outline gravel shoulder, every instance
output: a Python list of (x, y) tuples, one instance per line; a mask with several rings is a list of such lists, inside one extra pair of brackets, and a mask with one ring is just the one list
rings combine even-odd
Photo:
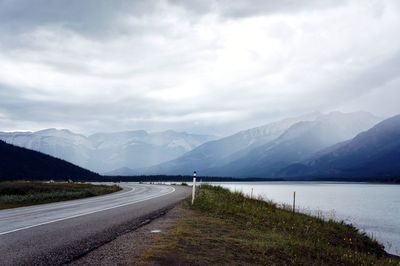
[(171, 209), (163, 212), (163, 215), (153, 220), (148, 220), (141, 226), (134, 231), (125, 234), (118, 237), (112, 241), (106, 244), (101, 246), (82, 257), (66, 265), (143, 265), (148, 264), (141, 259), (142, 253), (152, 247), (156, 242), (156, 238), (161, 235), (166, 234), (177, 222), (183, 218), (182, 202)]

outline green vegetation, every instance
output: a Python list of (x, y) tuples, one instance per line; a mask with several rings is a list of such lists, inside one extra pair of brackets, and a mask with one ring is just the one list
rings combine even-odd
[(13, 182), (0, 182), (0, 209), (12, 208), (17, 207), (33, 205), (53, 202), (69, 200), (95, 196), (97, 196), (114, 192), (121, 190), (121, 188), (115, 185), (111, 186), (105, 185), (100, 185), (77, 183), (46, 183), (40, 182), (18, 181)]
[(166, 234), (156, 237), (156, 244), (144, 252), (142, 262), (146, 265), (160, 264), (165, 265), (400, 265), (399, 260), (389, 257), (379, 243), (371, 239), (351, 226), (330, 220), (326, 222), (322, 219), (292, 212), (286, 209), (278, 208), (276, 204), (258, 199), (249, 199), (239, 192), (232, 192), (221, 187), (202, 185), (193, 207), (186, 203), (184, 207), (184, 217)]

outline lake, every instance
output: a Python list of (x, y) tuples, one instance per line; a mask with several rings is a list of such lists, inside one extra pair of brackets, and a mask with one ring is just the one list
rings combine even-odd
[(248, 182), (226, 183), (212, 182), (235, 191), (241, 191), (249, 195), (253, 188), (253, 197), (260, 196), (266, 199), (272, 200), (277, 203), (292, 205), (293, 197), (293, 192), (296, 191), (296, 206), (299, 211), (315, 215), (322, 214), (327, 218), (332, 218), (350, 223), (368, 234), (383, 244), (388, 252), (393, 254), (400, 255), (400, 185), (382, 184), (354, 183), (306, 182)]

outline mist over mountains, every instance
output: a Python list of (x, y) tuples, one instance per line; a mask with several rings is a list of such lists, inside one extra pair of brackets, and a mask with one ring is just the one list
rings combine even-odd
[(293, 125), (301, 121), (313, 120), (321, 114), (316, 112), (309, 114), (293, 118), (289, 118), (258, 127), (242, 131), (227, 137), (205, 143), (176, 159), (150, 168), (133, 170), (124, 174), (130, 174), (135, 173), (139, 174), (146, 173), (184, 174), (190, 174), (196, 168), (204, 174), (211, 174), (205, 170), (207, 169), (220, 166), (229, 162), (247, 152), (257, 147), (270, 142), (277, 138)]
[(124, 167), (134, 168), (150, 166), (156, 164), (176, 158), (203, 143), (216, 138), (214, 136), (190, 134), (183, 132), (168, 131), (152, 133), (149, 133), (143, 130), (111, 133), (99, 133), (88, 136), (77, 134), (65, 129), (61, 130), (55, 129), (47, 129), (42, 131), (32, 132), (0, 132), (0, 139), (8, 143), (37, 151), (60, 158), (96, 172), (102, 173)]
[(137, 175), (190, 175), (195, 170), (202, 176), (211, 176), (244, 178), (251, 177), (297, 179), (306, 179), (330, 177), (392, 177), (400, 174), (400, 115), (384, 120), (366, 112), (355, 112), (351, 113), (333, 112), (325, 114), (315, 112), (303, 116), (288, 118), (244, 131), (219, 139), (213, 136), (192, 134), (170, 131), (151, 133), (144, 131), (132, 131), (94, 134), (87, 137), (67, 130), (50, 129), (34, 132), (16, 132), (0, 133), (0, 139), (12, 144), (39, 151), (103, 174), (124, 176)]
[(153, 167), (132, 172), (136, 174), (156, 174), (160, 173), (171, 174), (188, 174), (195, 169), (204, 175), (217, 176), (252, 177), (269, 177), (276, 176), (280, 169), (310, 156), (314, 153), (329, 146), (354, 137), (359, 133), (372, 127), (380, 120), (376, 117), (366, 112), (347, 113), (333, 112), (328, 114), (315, 113), (295, 118), (286, 119), (260, 127), (240, 132), (232, 136), (206, 143), (176, 159)]
[(351, 140), (340, 143), (320, 152), (308, 160), (288, 166), (279, 172), (279, 176), (292, 177), (351, 177), (355, 176), (360, 177), (364, 176), (375, 177), (395, 177), (400, 175), (400, 114), (381, 122), (369, 130), (361, 133)]
[(304, 121), (297, 123), (292, 126), (276, 139), (268, 143), (253, 149), (239, 158), (217, 169), (209, 169), (208, 171), (213, 174), (227, 173), (229, 175), (241, 177), (247, 176), (262, 177), (272, 177), (281, 176), (279, 170), (291, 164), (305, 159), (311, 156), (315, 153), (336, 143), (350, 139), (354, 137), (359, 133), (370, 128), (380, 120), (368, 113), (361, 112), (345, 114), (338, 112), (333, 113), (318, 116), (314, 121)]

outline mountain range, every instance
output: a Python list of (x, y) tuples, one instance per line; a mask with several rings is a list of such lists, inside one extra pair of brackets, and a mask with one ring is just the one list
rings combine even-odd
[(180, 156), (205, 142), (216, 139), (216, 136), (191, 134), (184, 132), (166, 131), (162, 132), (150, 133), (143, 130), (111, 133), (99, 133), (88, 136), (77, 134), (65, 129), (60, 130), (56, 129), (46, 129), (35, 132), (0, 132), (0, 139), (7, 143), (41, 152), (73, 163), (96, 172), (102, 173), (124, 167), (137, 168), (149, 166), (171, 160)]
[[(0, 148), (2, 162), (0, 175), (15, 178), (23, 178), (32, 175), (33, 178), (62, 178), (78, 176), (101, 177), (74, 164), (92, 169), (99, 169), (103, 172), (113, 169), (108, 175), (189, 175), (196, 170), (200, 176), (211, 176), (245, 178), (268, 178), (290, 180), (305, 180), (337, 178), (352, 180), (370, 178), (377, 180), (388, 180), (400, 176), (400, 115), (384, 120), (365, 112), (344, 113), (332, 112), (327, 114), (313, 113), (297, 117), (285, 119), (247, 130), (219, 139), (206, 135), (199, 135), (169, 131), (150, 133), (143, 131), (132, 131), (94, 134), (87, 137), (67, 130), (50, 129), (34, 132), (18, 132), (0, 133), (0, 138), (7, 142), (46, 153), (73, 163), (71, 164), (56, 158), (1, 142)], [(43, 174), (40, 169), (44, 169), (44, 173), (52, 173), (52, 175)]]
[(337, 111), (332, 113), (318, 116), (315, 120), (297, 123), (292, 126), (276, 139), (266, 144), (260, 146), (244, 154), (240, 157), (219, 168), (209, 169), (210, 174), (215, 175), (227, 174), (229, 176), (234, 176), (243, 177), (247, 176), (258, 177), (281, 177), (280, 169), (288, 166), (292, 164), (306, 159), (313, 155), (317, 152), (340, 142), (353, 138), (359, 133), (370, 128), (378, 122), (377, 118), (368, 113), (362, 112), (344, 114)]
[(373, 127), (380, 119), (366, 112), (343, 113), (339, 112), (333, 112), (328, 114), (315, 113), (295, 118), (286, 119), (256, 128), (240, 132), (231, 136), (203, 144), (178, 158), (152, 167), (134, 170), (130, 173), (137, 174), (189, 174), (194, 170), (209, 176), (257, 177), (276, 177), (280, 169), (305, 159), (322, 149), (354, 137), (359, 133)]
[(166, 174), (191, 174), (195, 168), (203, 173), (204, 170), (212, 167), (216, 167), (224, 163), (229, 161), (229, 157), (233, 158), (242, 153), (274, 140), (282, 134), (289, 128), (296, 123), (315, 119), (321, 113), (315, 112), (297, 117), (285, 119), (258, 127), (241, 131), (235, 134), (219, 139), (207, 142), (186, 153), (178, 158), (174, 160), (151, 167), (138, 169), (124, 169), (123, 171), (117, 170), (109, 174), (120, 174), (124, 175), (137, 174), (157, 174), (161, 173)]
[(340, 143), (320, 152), (308, 160), (288, 166), (280, 171), (279, 175), (287, 177), (382, 177), (400, 177), (400, 114), (381, 122), (369, 130), (361, 133), (351, 140)]

